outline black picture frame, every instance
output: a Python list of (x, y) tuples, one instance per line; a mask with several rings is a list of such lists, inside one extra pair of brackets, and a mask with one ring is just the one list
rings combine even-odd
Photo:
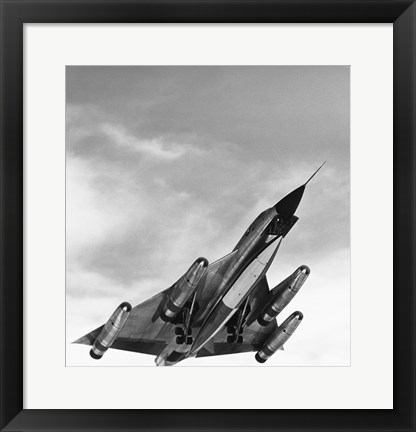
[[(313, 431), (329, 430), (350, 431), (415, 431), (415, 286), (415, 103), (416, 58), (415, 52), (416, 7), (413, 1), (403, 0), (288, 0), (256, 0), (148, 1), (84, 0), (43, 1), (0, 0), (1, 26), (1, 219), (0, 353), (0, 429), (6, 431), (155, 430), (170, 430)], [(394, 231), (394, 410), (115, 410), (23, 410), (23, 283), (24, 279), (23, 204), (23, 23), (66, 23), (273, 23), (393, 23), (394, 47)], [(179, 387), (171, 397), (186, 398)], [(231, 392), (230, 397), (240, 397)]]

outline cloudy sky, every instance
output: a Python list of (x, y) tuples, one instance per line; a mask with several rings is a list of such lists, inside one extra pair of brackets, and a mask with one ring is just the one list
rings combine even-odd
[[(197, 257), (204, 256), (211, 262), (230, 252), (253, 219), (307, 179), (324, 160), (328, 162), (308, 186), (297, 212), (299, 221), (285, 239), (268, 274), (269, 284), (272, 288), (302, 263), (311, 266), (311, 275), (294, 301), (283, 312), (280, 321), (295, 310), (301, 310), (305, 317), (297, 332), (289, 341), (284, 352), (279, 351), (266, 365), (277, 366), (347, 366), (350, 362), (350, 225), (349, 66), (306, 66), (134, 67), (71, 67), (66, 68), (66, 99), (67, 251), (66, 274), (67, 365), (101, 366), (106, 365), (152, 366), (155, 358), (146, 355), (110, 350), (100, 362), (90, 360), (88, 347), (69, 343), (106, 321), (121, 300), (135, 305), (171, 285)], [(188, 359), (181, 366), (213, 365), (239, 365), (256, 366), (253, 353), (204, 359)]]

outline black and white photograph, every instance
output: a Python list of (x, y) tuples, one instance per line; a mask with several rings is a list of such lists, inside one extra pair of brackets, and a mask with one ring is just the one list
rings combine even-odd
[(66, 366), (177, 366), (246, 366), (259, 367), (282, 366), (350, 366), (350, 67), (346, 65), (322, 66), (66, 66), (65, 164), (66, 168), (66, 340)]

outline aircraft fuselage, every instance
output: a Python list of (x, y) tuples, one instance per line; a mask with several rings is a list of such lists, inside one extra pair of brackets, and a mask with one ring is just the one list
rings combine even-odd
[(275, 207), (271, 207), (260, 214), (249, 227), (233, 250), (237, 252), (233, 264), (224, 276), (222, 295), (210, 310), (190, 350), (191, 355), (194, 355), (205, 345), (221, 330), (223, 326), (235, 313), (259, 281), (264, 276), (272, 262), (283, 238), (296, 222), (297, 218), (293, 216), (289, 218), (281, 218)]

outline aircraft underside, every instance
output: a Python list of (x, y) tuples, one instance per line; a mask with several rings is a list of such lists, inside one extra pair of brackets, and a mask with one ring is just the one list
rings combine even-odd
[[(290, 322), (278, 327), (276, 317), (297, 291), (306, 279), (310, 271), (306, 266), (302, 266), (274, 289), (270, 290), (265, 275), (259, 280), (244, 300), (212, 337), (196, 352), (192, 351), (197, 336), (203, 327), (200, 319), (205, 297), (196, 291), (186, 302), (177, 314), (169, 321), (161, 318), (164, 306), (169, 300), (170, 288), (131, 309), (131, 311), (123, 311), (123, 304), (119, 306), (106, 324), (89, 333), (74, 343), (92, 345), (91, 356), (98, 359), (110, 348), (148, 354), (156, 356), (156, 365), (170, 365), (189, 357), (204, 357), (257, 351), (257, 361), (263, 360), (259, 353), (266, 351), (266, 360), (278, 350), (283, 349), (283, 345), (294, 330), (288, 329)], [(127, 313), (128, 315), (119, 329), (112, 329), (117, 321), (116, 317)], [(273, 344), (274, 339), (280, 343)], [(281, 335), (288, 335), (286, 339)]]

